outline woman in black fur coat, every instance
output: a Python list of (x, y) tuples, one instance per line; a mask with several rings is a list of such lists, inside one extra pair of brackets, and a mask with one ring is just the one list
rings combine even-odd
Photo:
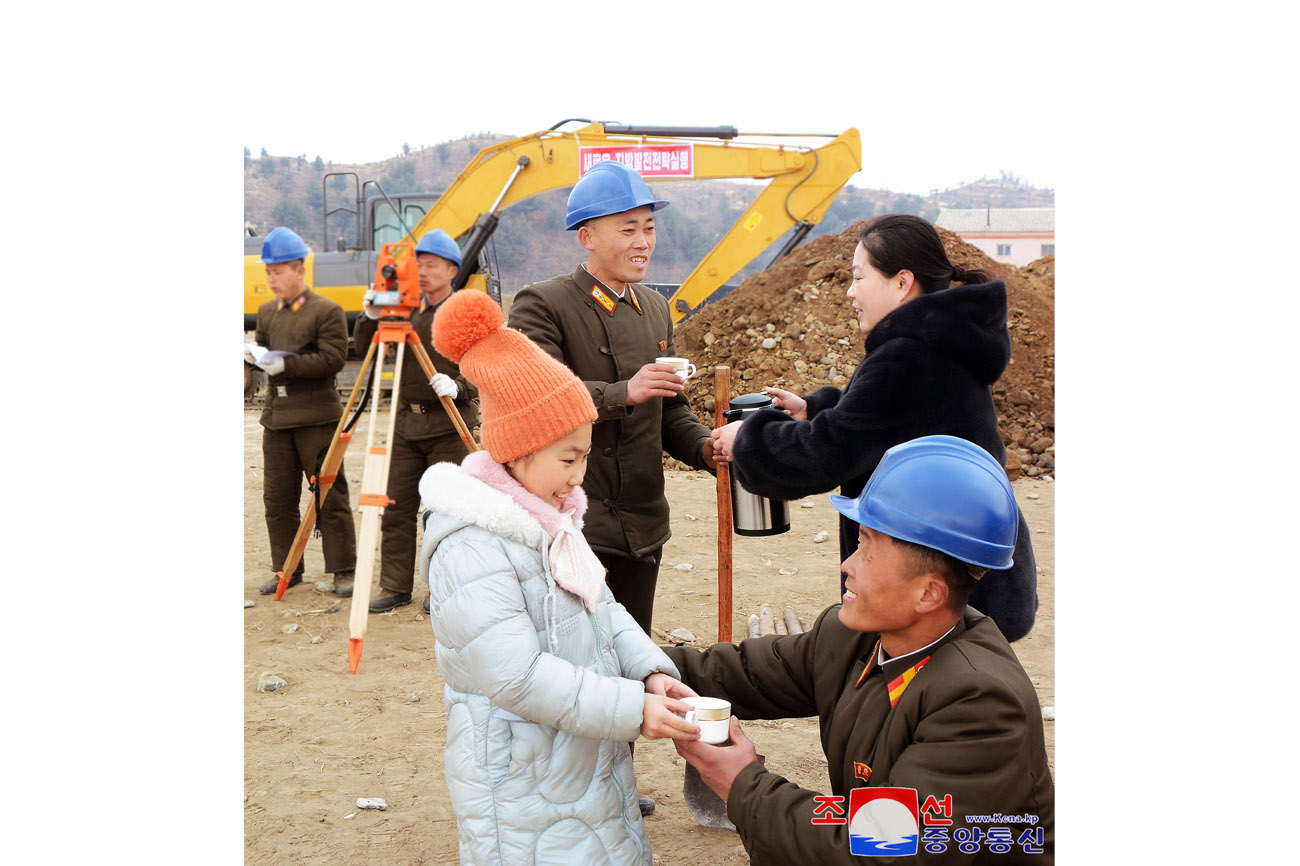
[[(849, 296), (865, 341), (866, 355), (844, 392), (828, 385), (804, 397), (776, 388), (766, 389), (775, 405), (713, 431), (715, 456), (730, 463), (739, 483), (752, 493), (776, 499), (792, 500), (840, 487), (843, 495), (856, 498), (886, 451), (892, 446), (925, 435), (948, 434), (972, 441), (1005, 465), (1005, 454), (990, 388), (1004, 372), (1011, 355), (1005, 284), (981, 271), (967, 271), (950, 263), (935, 227), (918, 216), (894, 214), (875, 218), (864, 227), (854, 254)], [(1028, 528), (1022, 513), (1012, 568), (988, 572), (978, 583), (968, 603), (994, 620), (1009, 642), (1021, 638), (1031, 630), (1038, 605), (1036, 567)], [(847, 559), (856, 547), (858, 528), (850, 519), (840, 517), (840, 559)]]

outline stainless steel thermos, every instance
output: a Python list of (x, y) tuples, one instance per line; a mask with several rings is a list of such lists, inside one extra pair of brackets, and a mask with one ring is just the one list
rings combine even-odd
[[(787, 502), (763, 497), (744, 489), (737, 480), (736, 472), (729, 472), (732, 505), (733, 529), (738, 536), (768, 536), (784, 533), (790, 529), (790, 514)], [(724, 419), (729, 422), (739, 420), (772, 404), (772, 399), (762, 392), (738, 396), (730, 401), (728, 410), (723, 412)]]

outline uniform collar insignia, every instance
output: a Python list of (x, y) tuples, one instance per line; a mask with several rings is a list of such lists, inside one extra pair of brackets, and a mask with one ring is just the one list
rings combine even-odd
[(603, 291), (599, 284), (594, 284), (589, 293), (592, 298), (611, 316), (614, 314), (616, 301)]
[(855, 683), (854, 688), (858, 688), (866, 678), (868, 674), (875, 666), (878, 660), (881, 641), (878, 639), (870, 654), (867, 659), (864, 669)]
[(889, 682), (888, 690), (891, 707), (896, 706), (906, 688), (930, 659), (930, 654), (926, 656), (904, 671), (897, 677)]
[(886, 659), (882, 650), (882, 641), (878, 639), (868, 659), (865, 667), (855, 684), (855, 688), (861, 685), (875, 668), (879, 667), (883, 677), (889, 678), (887, 688), (892, 706), (895, 706), (906, 688), (928, 662), (936, 651), (951, 638), (965, 630), (964, 620), (960, 620), (943, 635), (927, 645), (904, 655)]
[[(305, 302), (306, 298), (306, 291), (305, 290), (297, 296), (290, 306), (291, 310), (295, 312), (301, 308)], [(276, 310), (279, 311), (284, 309), (286, 305), (282, 299), (277, 302)]]
[(629, 283), (625, 293), (620, 296), (615, 293), (587, 270), (585, 263), (579, 265), (579, 271), (574, 273), (577, 279), (579, 272), (583, 279), (579, 279), (579, 288), (581, 288), (581, 283), (590, 280), (591, 286), (586, 293), (592, 298), (612, 317), (615, 313), (616, 305), (620, 299), (630, 299), (630, 302), (638, 312), (642, 312), (640, 305)]

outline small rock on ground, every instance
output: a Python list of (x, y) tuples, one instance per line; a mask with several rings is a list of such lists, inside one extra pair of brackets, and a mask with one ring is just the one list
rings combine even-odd
[(384, 799), (380, 798), (358, 798), (356, 802), (357, 808), (365, 810), (386, 810), (388, 805)]
[(670, 632), (670, 637), (686, 642), (692, 642), (696, 640), (696, 636), (691, 632), (683, 628), (678, 628)]
[(287, 682), (282, 678), (270, 672), (263, 672), (259, 677), (258, 683), (256, 688), (258, 692), (270, 692), (279, 690), (287, 686)]

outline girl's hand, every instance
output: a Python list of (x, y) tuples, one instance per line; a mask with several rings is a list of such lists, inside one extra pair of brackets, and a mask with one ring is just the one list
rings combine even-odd
[(796, 420), (803, 421), (807, 420), (807, 404), (805, 400), (792, 392), (773, 387), (765, 389), (765, 393), (773, 399), (773, 405), (788, 412)]
[(648, 739), (671, 738), (675, 740), (689, 741), (699, 739), (699, 728), (694, 724), (686, 722), (683, 715), (691, 710), (691, 706), (677, 699), (647, 692), (643, 714), (643, 722), (640, 728), (641, 735)]
[(697, 693), (680, 681), (662, 672), (656, 672), (649, 675), (644, 682), (645, 688), (647, 693), (670, 697), (679, 699), (687, 697), (697, 697)]

